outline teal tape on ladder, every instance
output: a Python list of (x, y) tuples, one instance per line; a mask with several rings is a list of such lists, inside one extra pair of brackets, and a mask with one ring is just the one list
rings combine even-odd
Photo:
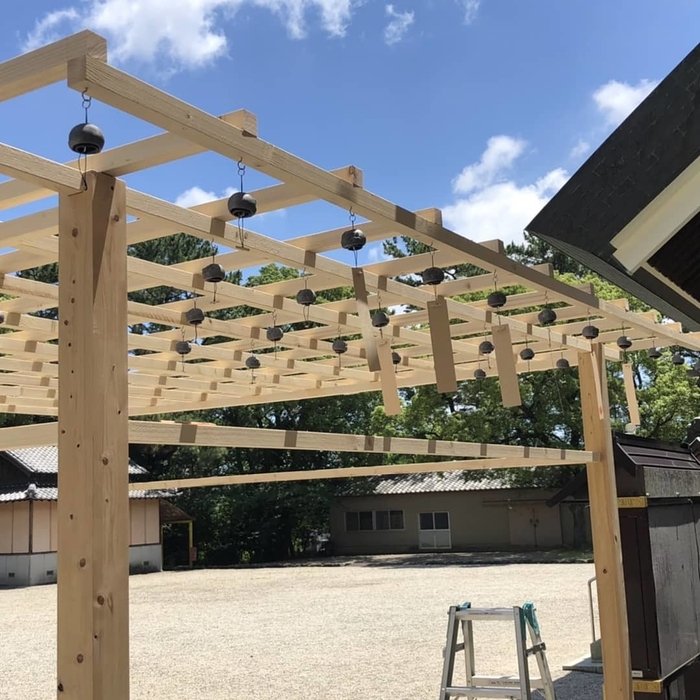
[(459, 606), (457, 606), (458, 611), (459, 610), (471, 609), (471, 604), (470, 602), (466, 602)]
[(525, 617), (529, 622), (531, 626), (537, 635), (541, 634), (540, 633), (539, 624), (536, 615), (536, 611), (534, 603), (528, 602), (523, 605), (522, 607)]

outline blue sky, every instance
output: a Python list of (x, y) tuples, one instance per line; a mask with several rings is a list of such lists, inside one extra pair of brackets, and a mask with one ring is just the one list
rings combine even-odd
[[(444, 210), (446, 225), (471, 238), (517, 240), (530, 219), (636, 104), (695, 46), (700, 20), (700, 2), (692, 0), (396, 0), (392, 4), (375, 0), (94, 0), (8, 3), (0, 31), (0, 60), (87, 26), (108, 38), (113, 64), (215, 114), (246, 107), (258, 116), (261, 137), (329, 170), (351, 164), (363, 168), (366, 188), (413, 210), (436, 205)], [(2, 140), (61, 162), (71, 159), (65, 140), (70, 127), (81, 118), (80, 95), (60, 85), (0, 105)], [(204, 191), (220, 196), (237, 182), (236, 165), (216, 156), (202, 156), (127, 178), (129, 184), (162, 198), (194, 205)], [(283, 238), (345, 225), (348, 214), (322, 203), (262, 217), (250, 226), (262, 233)], [(105, 130), (109, 148), (155, 133), (154, 129), (95, 102), (90, 117)], [(245, 184), (248, 190), (271, 182), (251, 171)], [(376, 244), (363, 252), (365, 261), (382, 257)], [(31, 211), (25, 208), (2, 213), (5, 219)]]

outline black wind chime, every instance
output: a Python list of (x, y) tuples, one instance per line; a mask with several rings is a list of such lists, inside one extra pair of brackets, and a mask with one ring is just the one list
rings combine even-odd
[(273, 350), (275, 354), (275, 359), (277, 354), (278, 348), (278, 342), (281, 341), (284, 336), (284, 332), (282, 328), (277, 325), (277, 319), (276, 312), (273, 312), (273, 326), (266, 329), (266, 338), (268, 341), (273, 343)]
[(296, 297), (297, 303), (303, 307), (303, 314), (304, 320), (308, 322), (310, 319), (310, 308), (316, 301), (317, 296), (315, 292), (308, 287), (308, 277), (305, 269), (302, 273), (304, 280), (304, 287), (297, 292)]
[[(478, 345), (478, 366), (473, 375), (475, 379), (482, 380), (487, 377), (487, 373), (481, 366), (482, 357), (486, 357), (487, 365), (490, 369), (490, 356), (494, 351), (494, 345), (490, 340), (485, 339)], [(494, 291), (489, 294), (486, 301), (489, 308), (494, 309), (499, 309), (505, 306), (507, 302), (507, 297), (505, 293), (498, 288), (498, 283), (497, 272), (494, 272), (493, 278), (494, 284)], [(484, 331), (489, 332), (485, 322)]]
[(355, 226), (356, 220), (356, 216), (350, 207), (349, 212), (350, 228), (342, 233), (341, 238), (341, 247), (353, 253), (355, 267), (358, 267), (358, 253), (366, 244), (366, 237), (362, 230)]
[(72, 128), (69, 134), (68, 143), (70, 149), (74, 152), (78, 154), (78, 166), (81, 173), (82, 181), (82, 188), (87, 191), (87, 182), (86, 178), (87, 168), (87, 157), (99, 153), (103, 150), (105, 143), (105, 138), (101, 129), (97, 126), (89, 122), (88, 115), (92, 100), (88, 94), (86, 89), (82, 94), (82, 106), (84, 110), (84, 122), (78, 124)]
[[(239, 240), (242, 248), (245, 237), (242, 220), (254, 216), (257, 211), (257, 202), (253, 196), (243, 191), (243, 179), (245, 172), (245, 166), (240, 159), (238, 165), (238, 172), (240, 179), (240, 191), (236, 192), (229, 197), (227, 207), (232, 217), (237, 219), (238, 224)], [(184, 327), (182, 331), (182, 339), (176, 343), (175, 350), (180, 355), (184, 373), (185, 367), (185, 356), (191, 353), (193, 344), (198, 344), (198, 328), (204, 322), (206, 317), (203, 310), (197, 306), (197, 297), (195, 296), (192, 308), (185, 313), (186, 322), (194, 328), (194, 337), (192, 341), (185, 340)], [(223, 266), (216, 261), (217, 247), (212, 240), (212, 262), (200, 270), (205, 283), (214, 284), (212, 303), (216, 303), (216, 297), (217, 285), (226, 279), (226, 271)]]

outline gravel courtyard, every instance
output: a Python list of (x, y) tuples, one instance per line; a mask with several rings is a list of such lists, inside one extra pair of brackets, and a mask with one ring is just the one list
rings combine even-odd
[[(215, 570), (154, 574), (131, 577), (132, 700), (229, 700), (255, 698), (259, 700), (384, 700), (434, 700), (438, 697), (448, 606), (468, 600), (483, 607), (511, 606), (531, 600), (536, 603), (559, 700), (599, 700), (602, 696), (599, 677), (561, 672), (562, 665), (586, 655), (590, 638), (586, 582), (594, 573), (591, 564), (516, 564), (489, 566), (358, 566), (265, 568), (249, 570)], [(3, 638), (0, 666), (0, 699), (45, 700), (54, 697), (56, 586), (0, 590), (0, 610)], [(511, 624), (476, 622), (477, 670), (485, 673), (516, 672)]]

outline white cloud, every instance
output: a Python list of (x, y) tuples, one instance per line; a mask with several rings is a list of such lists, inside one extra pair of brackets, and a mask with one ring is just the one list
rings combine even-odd
[(55, 29), (66, 23), (75, 21), (79, 19), (79, 14), (75, 8), (68, 8), (68, 9), (51, 12), (36, 22), (34, 30), (28, 34), (26, 39), (23, 45), (23, 49), (27, 51), (35, 49), (46, 43), (54, 41), (62, 35)]
[(585, 155), (591, 150), (591, 146), (589, 142), (581, 138), (577, 142), (570, 152), (570, 157), (576, 159), (580, 158)]
[(466, 24), (470, 24), (474, 22), (478, 14), (479, 9), (481, 4), (481, 0), (458, 0), (462, 6), (464, 11), (464, 21)]
[(385, 29), (384, 34), (384, 40), (387, 45), (393, 45), (400, 42), (403, 38), (411, 25), (413, 24), (415, 16), (413, 11), (408, 11), (402, 12), (396, 11), (391, 3), (386, 6), (386, 14), (391, 18)]
[(657, 85), (658, 81), (642, 79), (635, 85), (612, 80), (598, 88), (593, 94), (593, 99), (599, 112), (603, 115), (608, 126), (617, 126), (641, 103)]
[(532, 183), (521, 186), (512, 180), (502, 180), (503, 172), (511, 169), (515, 161), (524, 151), (527, 145), (525, 141), (506, 136), (498, 136), (490, 139), (479, 161), (466, 167), (453, 183), (453, 189), (456, 195), (467, 194), (442, 210), (445, 223), (455, 231), (475, 241), (501, 239), (506, 242), (521, 241), (523, 229), (568, 179), (568, 173), (560, 168), (552, 170)]
[(374, 263), (383, 261), (391, 259), (391, 256), (385, 254), (383, 248), (383, 243), (378, 243), (368, 247), (367, 252), (367, 259), (369, 263)]
[(208, 191), (198, 186), (193, 186), (180, 194), (175, 200), (175, 204), (179, 206), (188, 208), (226, 197), (228, 197), (237, 190), (234, 188), (226, 188), (222, 194), (218, 194), (212, 191)]
[(510, 169), (515, 161), (523, 152), (527, 144), (523, 140), (504, 135), (500, 135), (489, 138), (486, 149), (477, 163), (466, 166), (453, 182), (453, 188), (455, 192), (465, 194), (474, 190), (481, 189), (490, 185), (506, 170)]
[(293, 38), (303, 38), (307, 33), (306, 19), (309, 12), (318, 12), (324, 30), (332, 36), (344, 36), (354, 9), (365, 0), (88, 0), (82, 4), (49, 13), (38, 21), (23, 43), (23, 50), (31, 50), (82, 28), (87, 28), (106, 35), (110, 41), (110, 56), (118, 62), (132, 60), (150, 64), (161, 58), (167, 63), (171, 72), (179, 69), (200, 67), (226, 54), (228, 47), (227, 37), (222, 28), (224, 15), (227, 19), (244, 5), (266, 8), (280, 17)]

